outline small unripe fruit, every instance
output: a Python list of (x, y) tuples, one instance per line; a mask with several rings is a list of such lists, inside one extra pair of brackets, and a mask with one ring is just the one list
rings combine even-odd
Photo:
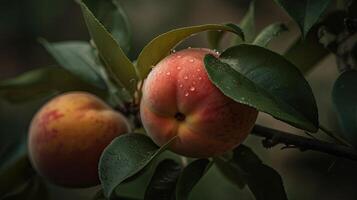
[(129, 131), (130, 127), (124, 116), (113, 110), (101, 100), (95, 96), (88, 93), (80, 92), (70, 92), (59, 96), (51, 100), (40, 109), (34, 117), (31, 123), (29, 133), (29, 153), (31, 162), (39, 174), (56, 184), (69, 187), (87, 187), (99, 184), (98, 171), (98, 164), (100, 156), (105, 147), (116, 137)]
[(211, 54), (217, 56), (217, 53), (207, 49), (199, 49), (191, 48), (174, 53), (170, 55), (157, 64), (149, 74), (144, 83), (142, 100), (140, 107), (141, 118), (145, 129), (155, 142), (160, 146), (166, 143), (175, 136), (179, 137), (171, 144), (170, 148), (173, 152), (190, 157), (208, 157), (220, 155), (227, 151), (232, 149), (240, 144), (250, 132), (256, 120), (258, 111), (251, 107), (236, 102), (227, 97), (216, 87), (211, 82), (204, 67), (203, 59), (206, 54)]

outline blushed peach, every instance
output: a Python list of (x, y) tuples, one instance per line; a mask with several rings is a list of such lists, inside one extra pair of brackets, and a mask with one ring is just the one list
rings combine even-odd
[(158, 145), (162, 145), (166, 143), (175, 136), (178, 136), (169, 148), (175, 153), (191, 157), (207, 157), (220, 155), (227, 151), (232, 149), (240, 144), (247, 136), (250, 132), (257, 118), (257, 110), (251, 107), (236, 102), (227, 97), (217, 88), (210, 81), (204, 66), (203, 59), (206, 54), (219, 55), (215, 52), (207, 49), (200, 49), (192, 48), (179, 51), (170, 55), (158, 63), (149, 74), (144, 83), (142, 100), (140, 107), (140, 112), (143, 125), (147, 132)]
[(113, 110), (101, 100), (95, 96), (88, 93), (80, 92), (70, 92), (59, 96), (51, 100), (41, 108), (33, 118), (29, 131), (29, 142), (28, 144), (30, 159), (35, 169), (44, 177), (56, 184), (69, 187), (84, 187), (97, 185), (99, 183), (98, 172), (98, 164), (100, 156), (105, 147), (116, 137), (129, 131), (130, 127), (124, 116)]

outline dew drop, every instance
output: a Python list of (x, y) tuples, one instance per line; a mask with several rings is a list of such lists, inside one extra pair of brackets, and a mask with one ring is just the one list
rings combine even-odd
[(184, 79), (187, 80), (188, 78), (188, 76), (184, 76)]
[(175, 56), (178, 58), (179, 58), (183, 57), (180, 55)]
[(171, 53), (175, 53), (177, 51), (175, 49), (171, 49), (170, 51)]
[(194, 59), (190, 59), (189, 62), (193, 63), (194, 61)]
[(198, 77), (198, 80), (202, 80), (202, 77)]
[(179, 87), (182, 88), (183, 86), (183, 84), (179, 84)]
[(183, 95), (185, 95), (185, 97), (189, 96), (189, 93), (187, 92)]
[(158, 74), (162, 74), (162, 71), (158, 71)]
[(166, 72), (166, 74), (168, 77), (171, 73), (170, 72)]
[(190, 91), (195, 91), (195, 87), (191, 86), (190, 89)]
[(188, 49), (191, 49), (193, 47), (189, 46)]
[(177, 66), (177, 70), (181, 70), (181, 67), (179, 66)]
[(197, 67), (196, 71), (199, 72), (202, 70), (198, 68)]

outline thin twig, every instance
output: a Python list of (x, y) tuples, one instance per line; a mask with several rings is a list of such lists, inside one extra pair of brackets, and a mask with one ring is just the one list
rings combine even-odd
[(302, 151), (309, 150), (317, 151), (325, 153), (332, 155), (349, 159), (357, 161), (357, 152), (354, 148), (346, 146), (314, 139), (312, 139), (305, 137), (296, 135), (278, 130), (273, 129), (257, 125), (256, 124), (252, 131), (252, 134), (265, 138), (263, 141), (263, 147), (270, 148), (278, 144), (283, 144), (286, 146), (294, 146)]

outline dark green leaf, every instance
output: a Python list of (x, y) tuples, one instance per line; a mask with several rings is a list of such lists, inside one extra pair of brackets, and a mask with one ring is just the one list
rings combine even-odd
[(226, 32), (220, 31), (208, 31), (207, 34), (207, 38), (209, 45), (211, 49), (219, 49), (219, 44), (225, 33)]
[[(240, 23), (240, 27), (241, 27), (244, 33), (245, 37), (245, 42), (249, 43), (253, 42), (256, 33), (255, 20), (255, 0), (252, 0), (250, 3), (249, 8), (247, 12)], [(236, 44), (242, 43), (243, 41), (239, 38), (237, 38)]]
[(284, 54), (285, 57), (291, 62), (296, 65), (303, 74), (306, 74), (314, 68), (318, 63), (319, 62), (329, 54), (329, 52), (324, 46), (319, 43), (319, 40), (317, 35), (318, 27), (313, 27), (309, 33), (304, 40), (300, 37), (296, 39), (294, 43), (290, 46)]
[(216, 30), (233, 32), (243, 38), (244, 38), (243, 33), (239, 27), (233, 24), (222, 25), (214, 24), (207, 24), (204, 25), (188, 27), (172, 30), (161, 35), (155, 38), (148, 44), (144, 48), (141, 52), (137, 60), (137, 65), (140, 75), (141, 79), (144, 79), (150, 71), (152, 67), (169, 54), (171, 50), (183, 40), (191, 36), (200, 32), (207, 31), (211, 31)]
[[(138, 173), (140, 171), (146, 166), (157, 156), (163, 151), (167, 148), (167, 146), (170, 142), (160, 148), (155, 144), (154, 144), (150, 138), (144, 135), (140, 134), (130, 133), (121, 136), (113, 140), (111, 144), (107, 146), (102, 155), (100, 159), (99, 166), (99, 173), (105, 196), (109, 198), (113, 196), (113, 194), (117, 186), (127, 179)], [(171, 139), (174, 140), (175, 138)]]
[(18, 188), (10, 193), (7, 194), (2, 197), (0, 197), (1, 200), (44, 200), (48, 199), (48, 196), (47, 189), (44, 184), (42, 180), (38, 176), (34, 176), (26, 183), (19, 188)]
[(328, 6), (331, 0), (299, 0), (295, 1), (289, 0), (275, 0), (275, 2), (283, 8), (294, 20), (299, 26), (302, 33), (304, 37), (306, 36), (310, 29), (319, 19)]
[(346, 71), (341, 74), (338, 78), (334, 84), (332, 95), (333, 102), (336, 110), (338, 114), (340, 124), (343, 129), (344, 136), (347, 138), (350, 143), (357, 147), (357, 114), (356, 116), (357, 110), (357, 71), (353, 70), (349, 70), (351, 71)]
[(231, 165), (227, 165), (225, 161), (221, 159), (217, 159), (215, 158), (214, 160), (215, 164), (220, 171), (225, 177), (227, 179), (232, 183), (241, 189), (243, 189), (246, 184), (244, 179), (242, 176), (243, 172), (244, 173), (239, 167), (240, 166)]
[(176, 162), (174, 160), (168, 159), (164, 159), (166, 160), (161, 161), (157, 167), (154, 173), (146, 190), (144, 200), (169, 200), (173, 199), (176, 183), (180, 174), (182, 169), (180, 165)]
[(123, 89), (129, 91), (128, 95), (133, 96), (137, 88), (138, 78), (136, 74), (135, 67), (128, 58), (120, 47), (118, 43), (102, 24), (97, 20), (93, 14), (83, 2), (79, 2), (81, 6), (83, 15), (87, 25), (89, 32), (95, 43), (99, 53), (104, 62), (104, 65), (107, 71), (110, 78), (115, 82), (118, 89)]
[(124, 52), (128, 53), (130, 49), (131, 45), (131, 39), (132, 35), (127, 16), (118, 0), (100, 0), (102, 1), (94, 0), (85, 0), (86, 4), (96, 17), (104, 26), (111, 34), (115, 40), (119, 43)]
[(35, 98), (47, 96), (56, 94), (64, 92), (78, 90), (91, 92), (97, 95), (102, 97), (106, 96), (106, 91), (98, 89), (80, 80), (76, 77), (65, 70), (60, 68), (54, 67), (50, 67), (48, 68), (41, 68), (30, 71), (20, 75), (14, 78), (0, 81), (0, 98), (4, 99), (10, 102), (16, 103), (35, 99)]
[(271, 40), (280, 35), (282, 32), (287, 31), (288, 31), (287, 27), (282, 23), (274, 23), (264, 28), (258, 35), (255, 39), (253, 43), (253, 44), (258, 45), (264, 47), (268, 46)]
[(205, 56), (205, 66), (211, 80), (224, 94), (236, 101), (254, 107), (260, 111), (265, 112), (280, 120), (284, 121), (296, 127), (313, 132), (318, 131), (318, 116), (316, 103), (311, 88), (303, 76), (296, 67), (281, 56), (271, 51), (258, 46), (242, 44), (228, 49), (222, 53), (219, 59), (209, 55)]
[(181, 200), (188, 200), (191, 192), (194, 187), (205, 174), (211, 165), (210, 166), (210, 161), (206, 159), (200, 159), (192, 162), (186, 167), (184, 169), (180, 177), (179, 178), (176, 188), (176, 199)]
[(249, 148), (241, 144), (238, 148), (234, 149), (232, 157), (229, 159), (221, 157), (214, 160), (221, 160), (221, 165), (225, 165), (225, 168), (229, 168), (233, 172), (235, 171), (240, 178), (246, 183), (253, 194), (256, 200), (287, 200), (287, 197), (281, 177), (274, 169), (262, 163), (258, 156)]
[(106, 85), (104, 81), (101, 77), (99, 71), (101, 66), (98, 65), (95, 59), (92, 48), (89, 43), (81, 41), (73, 41), (53, 43), (49, 43), (45, 40), (41, 40), (41, 42), (52, 56), (56, 59), (59, 64), (66, 69), (85, 81), (98, 87), (102, 89), (106, 89)]

